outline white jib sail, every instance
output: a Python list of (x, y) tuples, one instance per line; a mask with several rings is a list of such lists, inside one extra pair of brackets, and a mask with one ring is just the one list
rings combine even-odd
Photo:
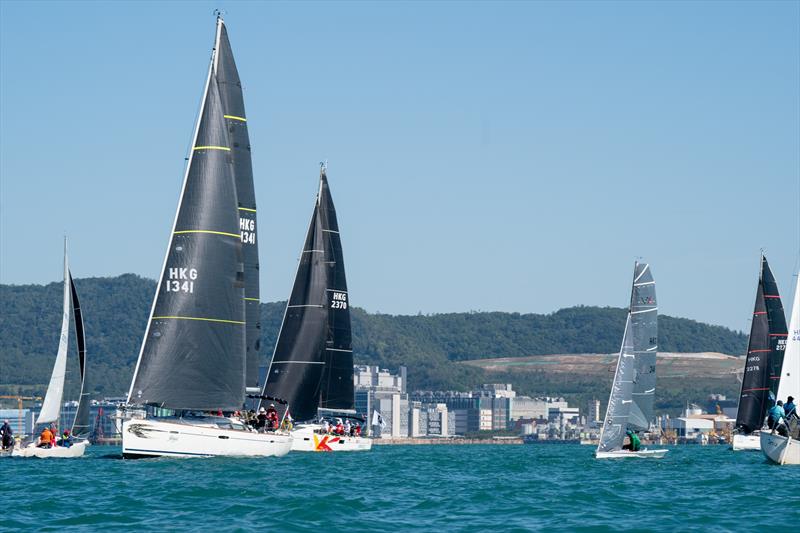
[(800, 277), (799, 275), (796, 287), (786, 343), (780, 381), (778, 391), (778, 399), (786, 402), (787, 396), (792, 396), (797, 400), (800, 396), (800, 284)]
[(64, 389), (68, 347), (70, 302), (68, 265), (66, 243), (65, 239), (64, 261), (63, 317), (58, 352), (52, 374), (40, 413), (35, 424), (42, 424), (57, 421), (59, 417)]

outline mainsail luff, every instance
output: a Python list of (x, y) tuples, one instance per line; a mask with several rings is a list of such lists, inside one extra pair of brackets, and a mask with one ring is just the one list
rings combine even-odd
[(77, 291), (71, 272), (68, 272), (70, 289), (72, 301), (73, 320), (75, 324), (76, 340), (81, 378), (81, 383), (80, 392), (76, 414), (72, 427), (71, 433), (76, 436), (81, 436), (89, 433), (89, 409), (90, 395), (87, 391), (86, 374), (86, 355), (85, 332), (83, 318)]
[[(216, 79), (213, 75), (216, 52), (212, 56), (203, 99), (169, 245), (128, 398), (129, 403), (156, 405), (174, 409), (233, 410), (243, 405), (245, 382), (245, 322), (243, 270), (236, 187), (230, 154), (231, 149)], [(219, 43), (222, 21), (218, 19), (215, 43)]]
[(325, 350), (325, 357), (320, 396), (320, 407), (329, 409), (352, 410), (354, 406), (353, 362), (351, 323), (349, 301), (339, 226), (326, 174), (326, 168), (322, 166), (320, 176), (320, 189), (318, 201), (324, 236), (324, 245), (328, 279), (326, 304), (328, 311), (328, 327)]
[(245, 329), (246, 343), (246, 387), (259, 387), (259, 371), (261, 335), (259, 281), (259, 261), (257, 231), (256, 202), (249, 135), (244, 103), (242, 86), (225, 25), (220, 19), (219, 26), (215, 72), (221, 98), (223, 114), (231, 144), (231, 153), (238, 200), (239, 227), (241, 235), (244, 271), (245, 292), (244, 296), (246, 325)]
[(770, 341), (770, 330), (764, 294), (764, 267), (766, 260), (762, 255), (760, 272), (752, 320), (745, 366), (740, 393), (736, 422), (736, 428), (741, 432), (747, 434), (761, 428), (767, 408), (769, 367)]
[(36, 424), (41, 424), (53, 422), (57, 422), (59, 418), (63, 396), (65, 379), (68, 347), (70, 301), (69, 274), (66, 237), (64, 243), (64, 256), (62, 324), (58, 350), (50, 380)]
[(788, 396), (792, 396), (796, 399), (800, 398), (800, 275), (796, 283), (794, 298), (790, 319), (786, 344), (781, 372), (781, 377), (777, 394), (777, 398), (785, 402)]
[(653, 410), (656, 382), (657, 332), (657, 305), (655, 284), (649, 264), (636, 263), (630, 304), (631, 326), (633, 337), (633, 351), (635, 355), (635, 370), (632, 397), (633, 402), (627, 427), (636, 430), (647, 430), (653, 417)]
[(323, 238), (323, 228), (317, 203), (315, 204), (297, 271), (291, 295), (288, 301), (278, 338), (268, 370), (263, 391), (264, 395), (281, 398), (287, 401), (291, 416), (297, 420), (310, 420), (315, 418), (319, 400), (320, 386), (324, 363), (324, 353), (327, 323), (326, 292), (327, 280)]

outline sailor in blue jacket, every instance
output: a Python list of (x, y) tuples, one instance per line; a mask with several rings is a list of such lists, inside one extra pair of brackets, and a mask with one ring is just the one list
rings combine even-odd
[(786, 436), (786, 429), (781, 424), (786, 415), (784, 410), (782, 401), (778, 400), (776, 404), (769, 409), (768, 416), (768, 421), (767, 421), (769, 429), (773, 430), (773, 434), (777, 430), (781, 435)]

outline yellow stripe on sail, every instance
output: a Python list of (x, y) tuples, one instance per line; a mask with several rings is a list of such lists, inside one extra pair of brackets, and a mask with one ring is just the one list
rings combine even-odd
[(211, 322), (222, 323), (237, 324), (242, 325), (246, 323), (243, 321), (239, 321), (220, 319), (211, 318), (195, 317), (173, 316), (155, 316), (151, 319), (156, 320), (170, 319), (185, 320), (204, 321)]
[(196, 146), (195, 145), (194, 150), (219, 150), (228, 151), (232, 150), (228, 147), (218, 146)]
[(240, 207), (237, 209), (244, 211), (256, 213), (256, 209), (241, 207)]
[(236, 120), (246, 122), (247, 120), (246, 118), (237, 116), (229, 115), (224, 115), (223, 114), (224, 118)]
[(216, 231), (208, 230), (182, 230), (180, 231), (175, 231), (174, 234), (183, 234), (200, 233), (213, 234), (233, 237), (237, 238), (241, 238), (240, 234), (225, 232)]
[(244, 300), (249, 301), (260, 301), (260, 299), (258, 298), (251, 298), (245, 297)]

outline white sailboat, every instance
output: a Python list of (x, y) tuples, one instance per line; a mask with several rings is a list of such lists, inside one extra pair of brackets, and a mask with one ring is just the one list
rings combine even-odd
[[(785, 401), (788, 396), (793, 396), (796, 402), (800, 395), (800, 277), (798, 277), (786, 343), (777, 398)], [(781, 465), (788, 464), (796, 465), (800, 464), (800, 437), (797, 430), (790, 437), (785, 437), (776, 433), (772, 433), (765, 429), (760, 434), (760, 448), (766, 457), (773, 462)]]
[(34, 433), (34, 440), (26, 445), (12, 451), (13, 457), (71, 458), (83, 456), (89, 442), (84, 438), (88, 427), (88, 395), (84, 393), (85, 379), (85, 355), (82, 317), (74, 284), (69, 270), (66, 238), (64, 244), (64, 268), (62, 324), (58, 352), (42, 407), (36, 422), (36, 426), (43, 426), (47, 424), (58, 423), (62, 405), (69, 345), (70, 311), (74, 313), (81, 371), (81, 393), (71, 434), (79, 433), (70, 446), (39, 447), (39, 440)]
[(657, 332), (657, 307), (655, 284), (649, 264), (636, 262), (630, 302), (623, 338), (604, 422), (595, 456), (599, 459), (626, 458), (662, 458), (669, 451), (665, 449), (650, 450), (646, 449), (635, 450), (624, 449), (623, 444), (628, 430), (635, 432), (648, 430), (652, 418), (656, 376)]
[(257, 270), (246, 266), (243, 244), (255, 243), (255, 199), (238, 194), (238, 189), (252, 191), (252, 175), (241, 86), (223, 21), (218, 16), (215, 41), (201, 105), (170, 240), (127, 401), (135, 415), (122, 423), (123, 456), (129, 458), (161, 456), (187, 457), (210, 456), (281, 456), (289, 453), (293, 438), (286, 432), (258, 433), (234, 414), (243, 407), (248, 380), (248, 348), (258, 344), (252, 337), (248, 343), (248, 320), (257, 320), (258, 296), (246, 291), (246, 276)]

